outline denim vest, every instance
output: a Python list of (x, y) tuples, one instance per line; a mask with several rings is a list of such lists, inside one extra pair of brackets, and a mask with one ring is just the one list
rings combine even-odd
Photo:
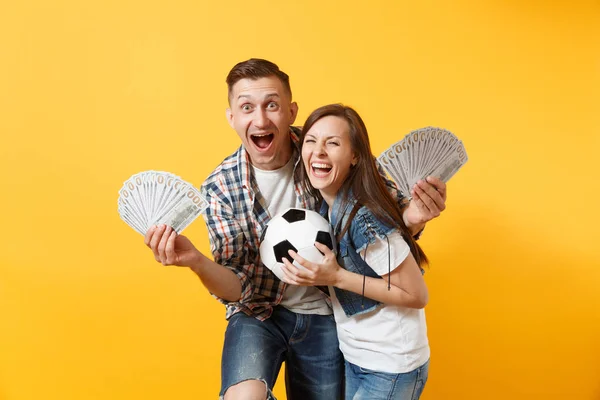
[[(340, 266), (348, 271), (369, 277), (382, 279), (361, 257), (359, 252), (367, 248), (368, 244), (373, 244), (378, 238), (385, 238), (396, 228), (388, 226), (377, 219), (366, 207), (362, 206), (355, 215), (349, 228), (339, 240), (338, 246), (337, 261)], [(347, 316), (357, 315), (371, 311), (381, 303), (360, 294), (334, 287), (335, 293), (344, 311)], [(341, 211), (342, 200), (339, 196), (335, 199), (331, 214), (330, 223), (337, 236), (345, 226), (356, 200), (351, 199)], [(324, 218), (328, 219), (328, 204), (323, 200), (320, 213)]]

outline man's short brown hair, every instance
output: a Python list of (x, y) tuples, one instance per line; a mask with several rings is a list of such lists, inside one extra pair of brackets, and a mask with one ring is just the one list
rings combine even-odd
[(291, 89), (289, 81), (289, 77), (285, 72), (281, 71), (277, 65), (267, 60), (254, 58), (236, 64), (231, 70), (227, 76), (226, 80), (228, 87), (228, 97), (231, 101), (232, 88), (237, 82), (243, 79), (248, 79), (255, 80), (261, 78), (273, 76), (277, 77), (280, 80), (291, 99), (292, 95)]

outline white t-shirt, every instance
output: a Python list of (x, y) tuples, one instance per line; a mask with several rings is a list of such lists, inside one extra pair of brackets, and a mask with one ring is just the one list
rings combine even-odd
[[(347, 317), (335, 295), (335, 291), (330, 286), (330, 291), (341, 351), (347, 361), (364, 368), (389, 373), (404, 373), (412, 371), (421, 366), (429, 359), (430, 351), (428, 341), (425, 314), (423, 309), (414, 309), (382, 304), (372, 311), (362, 314)], [(390, 259), (388, 264), (388, 242), (385, 238), (379, 238), (375, 243), (368, 246), (367, 263), (380, 276), (389, 274), (388, 265), (392, 272), (408, 255), (410, 250), (400, 233), (396, 231), (389, 235)], [(359, 253), (364, 260), (364, 250)]]
[[(302, 207), (297, 202), (297, 198), (294, 187), (293, 170), (294, 172), (294, 160), (292, 157), (287, 164), (278, 170), (268, 171), (261, 170), (253, 166), (254, 176), (261, 193), (267, 203), (267, 208), (272, 217), (282, 212), (291, 207)], [(309, 314), (330, 315), (332, 312), (325, 299), (325, 295), (317, 288), (310, 286), (304, 286), (288, 285), (284, 293), (283, 298), (280, 304), (291, 311), (302, 314)]]

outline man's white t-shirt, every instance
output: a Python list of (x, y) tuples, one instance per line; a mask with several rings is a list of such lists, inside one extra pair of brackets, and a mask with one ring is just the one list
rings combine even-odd
[[(338, 300), (332, 287), (330, 287), (331, 297), (341, 350), (346, 360), (351, 363), (367, 369), (390, 373), (404, 373), (412, 371), (421, 366), (429, 359), (430, 351), (428, 341), (425, 314), (424, 309), (414, 309), (382, 304), (370, 312), (349, 317), (344, 312)], [(388, 260), (388, 244), (387, 240), (380, 238), (373, 244), (368, 246), (367, 263), (379, 276), (385, 275), (394, 270), (403, 262), (410, 252), (408, 245), (398, 231), (388, 235), (390, 252)], [(364, 259), (365, 253), (361, 250), (360, 255)]]
[[(291, 207), (301, 207), (297, 200), (296, 191), (295, 193), (293, 176), (294, 170), (294, 160), (292, 157), (287, 164), (279, 169), (271, 171), (265, 171), (252, 166), (255, 179), (262, 195), (267, 203), (267, 207), (271, 216), (277, 215)], [(311, 314), (330, 315), (332, 312), (325, 299), (325, 295), (317, 288), (310, 286), (304, 286), (288, 285), (284, 293), (283, 298), (280, 304), (291, 311), (302, 314)]]

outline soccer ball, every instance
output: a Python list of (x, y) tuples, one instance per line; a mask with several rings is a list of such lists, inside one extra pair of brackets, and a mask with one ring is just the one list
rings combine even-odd
[(259, 249), (262, 263), (276, 275), (279, 279), (283, 279), (284, 275), (281, 269), (284, 256), (297, 267), (302, 268), (288, 253), (290, 249), (294, 251), (306, 260), (317, 263), (321, 262), (324, 256), (314, 245), (315, 242), (322, 243), (335, 252), (336, 247), (334, 234), (329, 222), (316, 212), (304, 209), (290, 208), (281, 214), (274, 217), (270, 220), (262, 234)]

